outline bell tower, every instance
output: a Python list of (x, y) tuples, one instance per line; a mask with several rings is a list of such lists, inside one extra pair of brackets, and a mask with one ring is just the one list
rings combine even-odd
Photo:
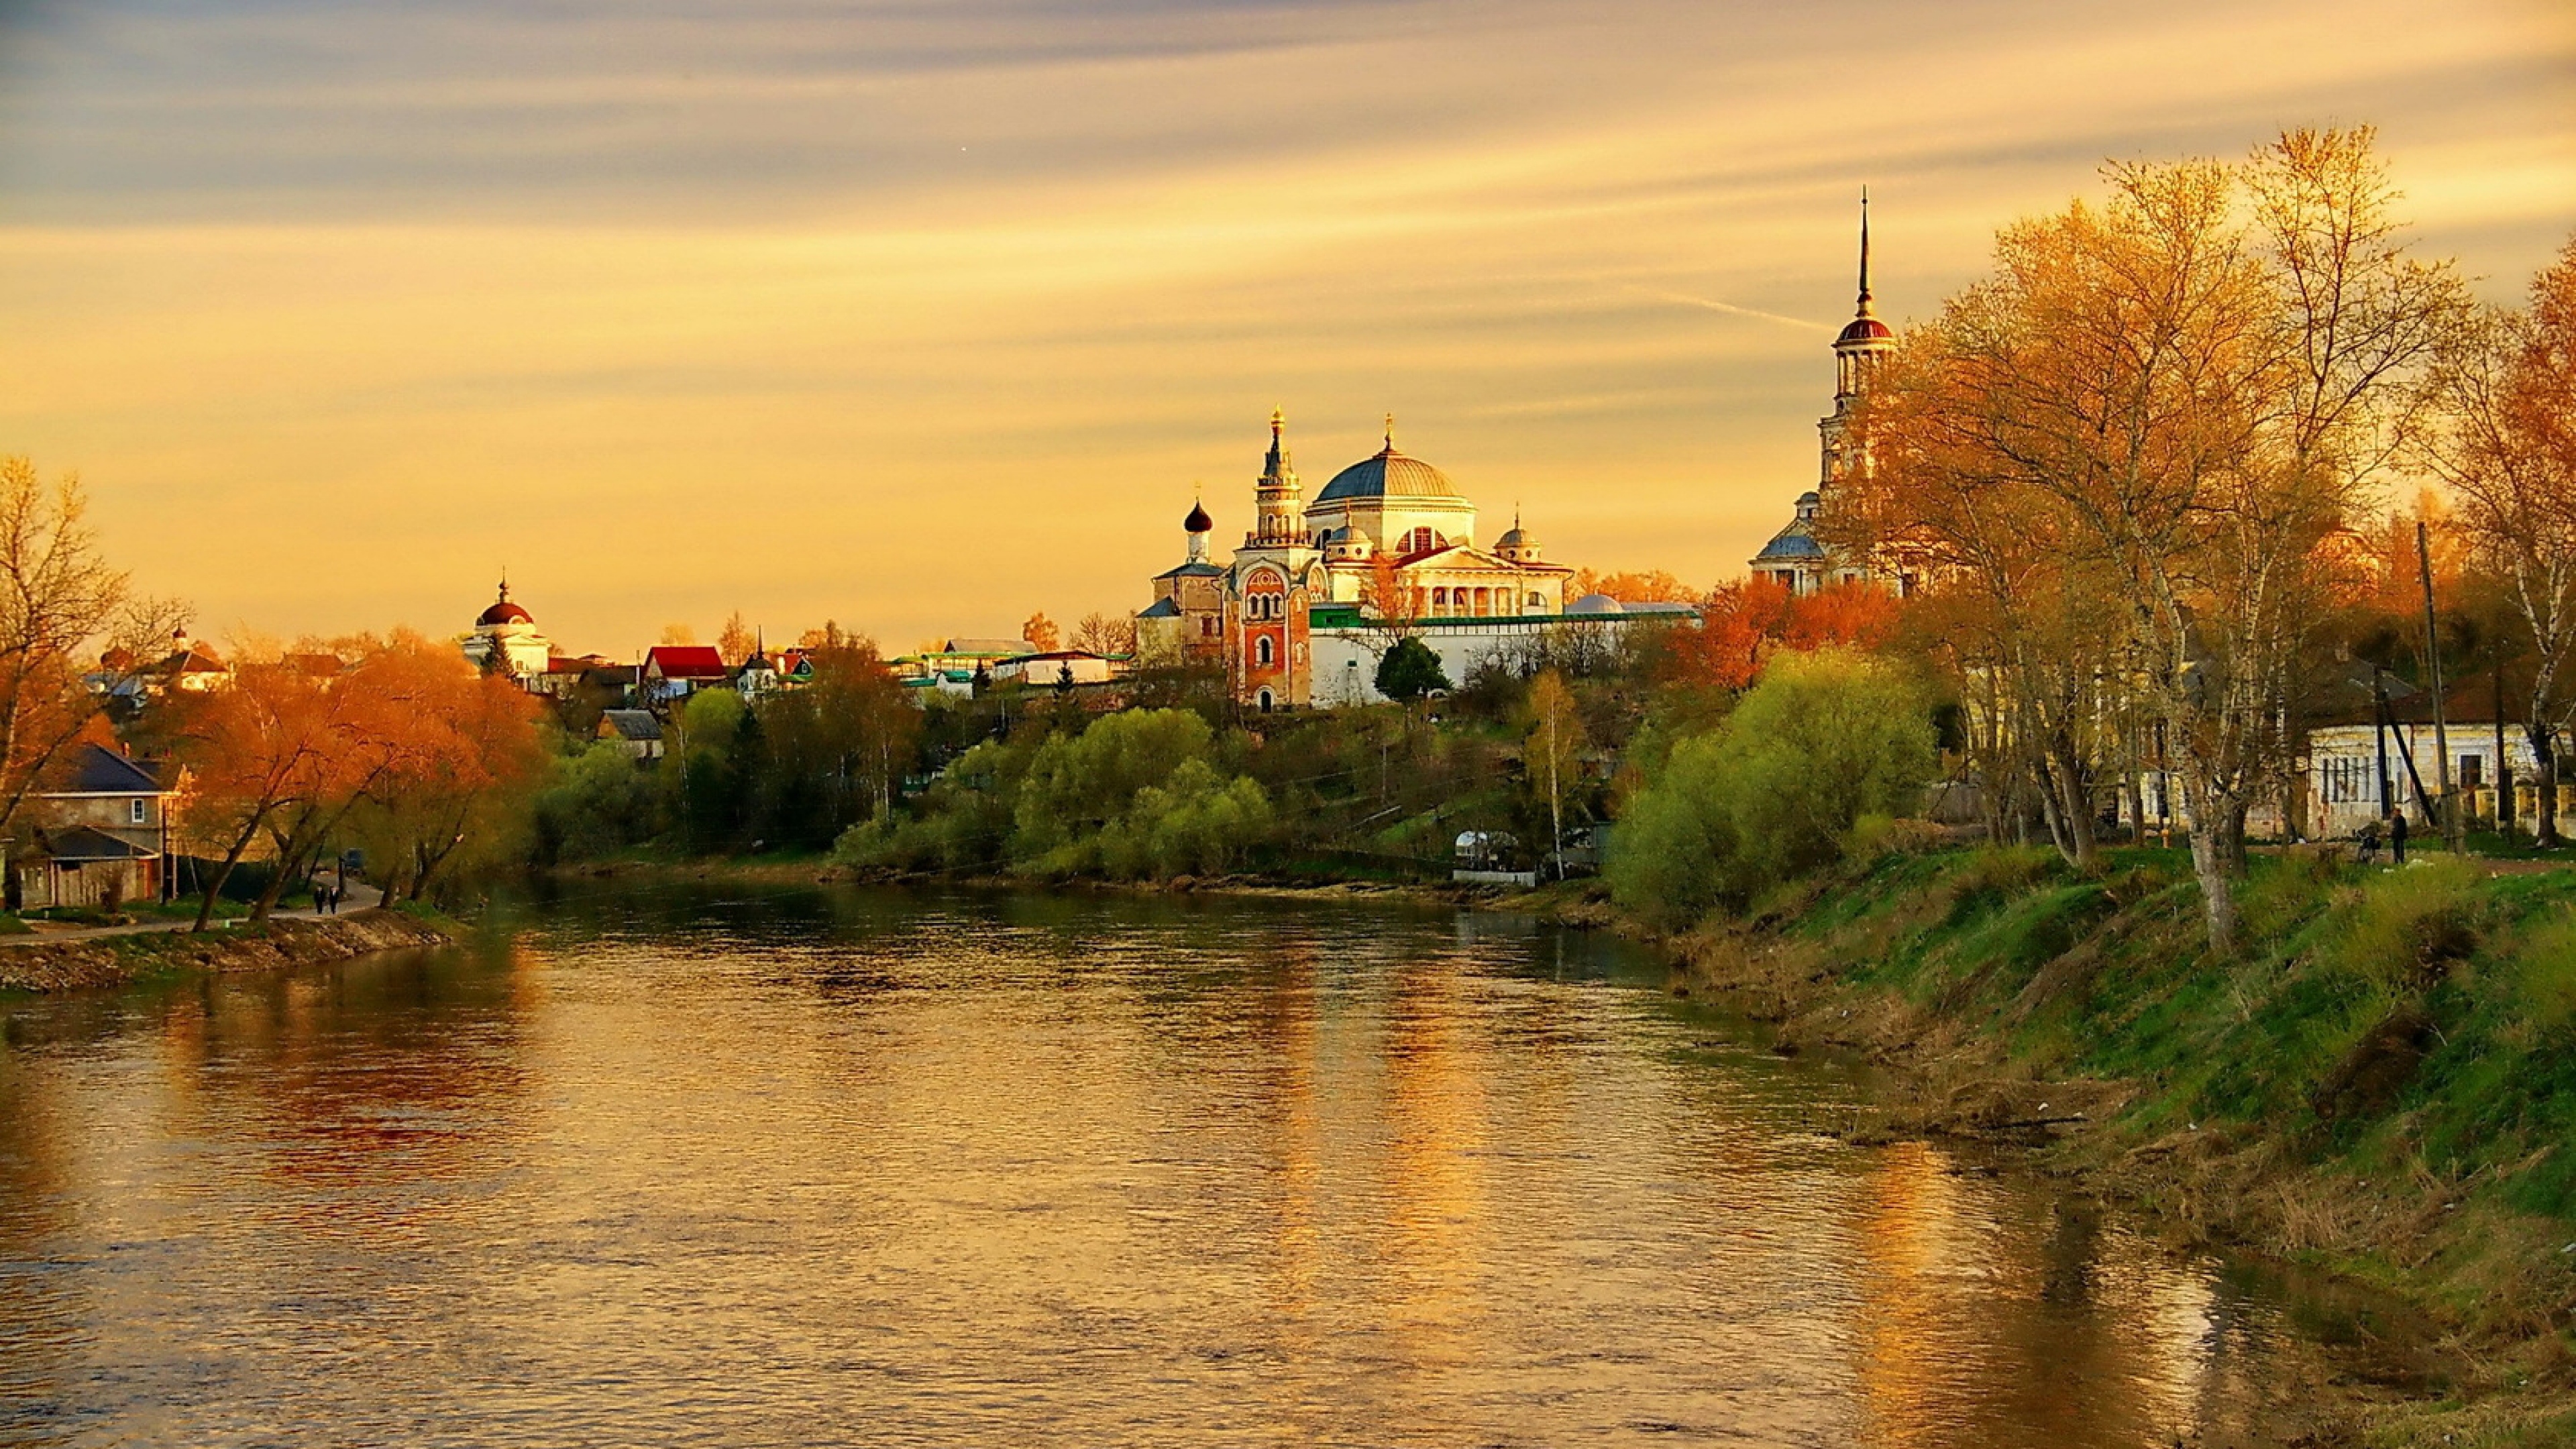
[(1895, 345), (1892, 330), (1875, 317), (1871, 284), (1868, 200), (1864, 187), (1860, 203), (1858, 292), (1854, 319), (1843, 328), (1832, 345), (1836, 356), (1837, 380), (1832, 412), (1819, 422), (1822, 447), (1819, 487), (1828, 491), (1864, 461), (1847, 456), (1846, 437), (1856, 405), (1869, 393), (1875, 374)]

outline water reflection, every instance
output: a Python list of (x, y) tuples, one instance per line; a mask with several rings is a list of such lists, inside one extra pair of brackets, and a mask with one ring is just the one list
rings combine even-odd
[(2175, 1435), (2248, 1429), (2317, 1355), (2283, 1327), (2278, 1300), (2028, 1182), (1980, 1176), (1931, 1147), (1854, 1150), (1810, 1129), (1859, 1090), (1840, 1068), (1767, 1057), (1749, 1033), (1662, 996), (1659, 973), (1612, 942), (1495, 917), (1259, 902), (831, 891), (741, 892), (597, 885), (534, 904), (522, 929), (473, 946), (310, 973), (0, 1008), (0, 1445), (160, 1442), (1437, 1444), (2168, 1445)]

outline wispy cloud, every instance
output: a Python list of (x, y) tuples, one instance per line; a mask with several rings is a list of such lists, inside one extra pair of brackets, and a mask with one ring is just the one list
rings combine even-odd
[[(2113, 4), (1543, 0), (942, 0), (468, 0), (427, 7), (316, 0), (0, 4), (0, 447), (85, 471), (123, 555), (158, 588), (278, 630), (469, 617), (500, 534), (523, 592), (567, 643), (617, 645), (670, 616), (838, 617), (909, 639), (1138, 602), (1198, 477), (1220, 522), (1240, 515), (1270, 405), (1285, 402), (1309, 470), (1369, 451), (1383, 410), (1492, 508), (1518, 497), (1562, 558), (1711, 577), (1739, 568), (1810, 474), (1833, 325), (1850, 311), (1852, 195), (1872, 185), (1882, 313), (1922, 315), (1981, 265), (1995, 224), (2090, 188), (2102, 157), (2238, 152), (2284, 121), (2380, 122), (2424, 240), (2511, 292), (2576, 220), (2576, 22), (2555, 0), (2467, 0), (2425, 26), (2417, 0), (2178, 0), (2146, 16)], [(632, 620), (637, 567), (653, 569), (656, 619)]]

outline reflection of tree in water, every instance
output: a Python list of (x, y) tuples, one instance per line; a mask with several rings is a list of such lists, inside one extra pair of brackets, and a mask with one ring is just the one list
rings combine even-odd
[(515, 947), (402, 954), (363, 960), (326, 973), (221, 978), (209, 981), (195, 1012), (174, 1012), (161, 1039), (174, 1111), (195, 1119), (188, 1129), (214, 1139), (266, 1143), (259, 1170), (274, 1177), (340, 1182), (345, 1190), (442, 1178), (487, 1167), (492, 1143), (522, 1131), (527, 1023), (540, 1005), (534, 973), (519, 969)]
[(36, 1417), (60, 1408), (79, 1371), (78, 1350), (82, 1325), (94, 1311), (89, 1279), (54, 1266), (65, 1254), (75, 1252), (76, 1214), (68, 1199), (76, 1175), (71, 1162), (79, 1128), (36, 1083), (37, 1068), (23, 1058), (14, 1039), (0, 1046), (0, 1325), (9, 1345), (0, 1355), (0, 1423), (21, 1413)]

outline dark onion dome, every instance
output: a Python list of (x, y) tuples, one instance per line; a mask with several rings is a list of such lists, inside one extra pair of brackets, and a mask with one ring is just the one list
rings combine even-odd
[(1209, 532), (1213, 527), (1213, 522), (1200, 503), (1194, 502), (1193, 508), (1184, 520), (1185, 532), (1194, 534)]
[(1441, 471), (1426, 462), (1401, 454), (1390, 445), (1380, 452), (1335, 474), (1316, 497), (1312, 506), (1335, 502), (1385, 498), (1435, 498), (1464, 499), (1461, 493)]
[(1508, 549), (1524, 549), (1536, 546), (1535, 536), (1517, 523), (1496, 540), (1495, 548), (1499, 550)]
[(1836, 346), (1890, 339), (1893, 335), (1892, 330), (1885, 324), (1873, 317), (1862, 316), (1856, 318), (1841, 331), (1836, 340)]

